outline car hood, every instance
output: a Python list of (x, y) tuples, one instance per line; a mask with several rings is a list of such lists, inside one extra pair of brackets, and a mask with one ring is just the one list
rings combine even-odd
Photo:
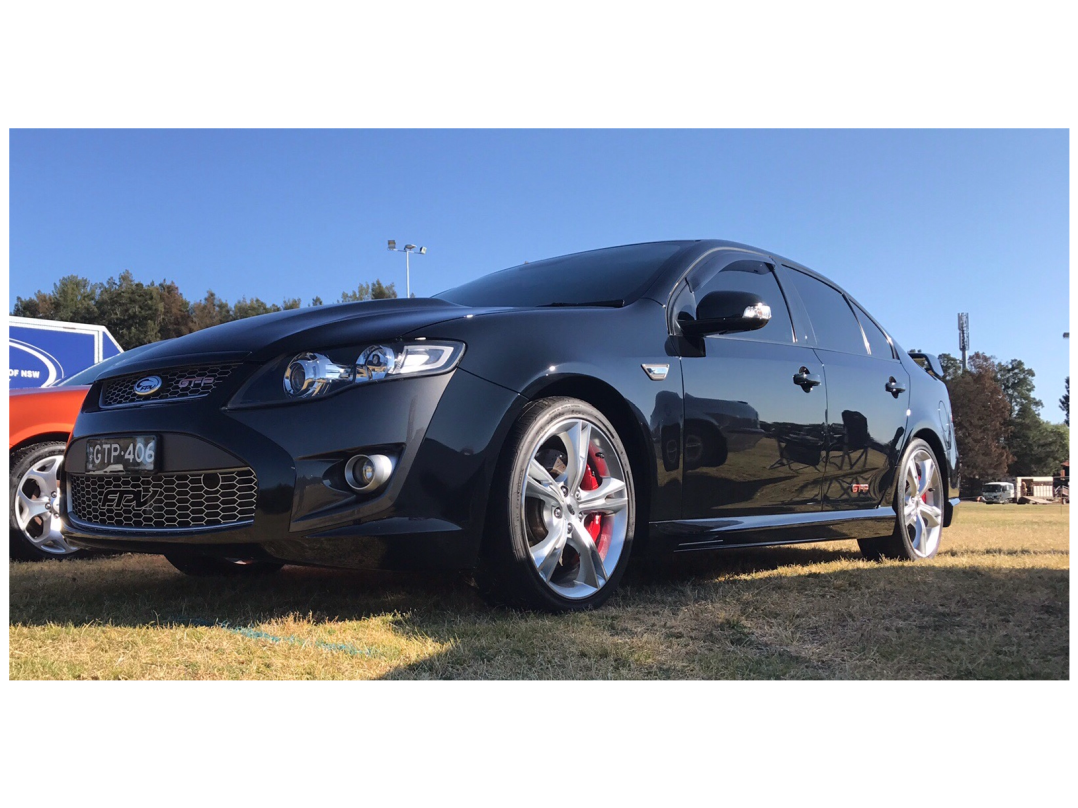
[(8, 395), (12, 398), (20, 398), (28, 396), (48, 396), (70, 394), (68, 395), (84, 394), (90, 389), (90, 385), (68, 385), (70, 386), (42, 388), (21, 388), (10, 390)]
[(312, 307), (272, 313), (230, 322), (166, 341), (148, 348), (137, 359), (101, 376), (107, 378), (192, 362), (268, 361), (284, 353), (308, 350), (321, 350), (403, 337), (416, 330), (483, 311), (439, 300), (425, 298), (405, 300), (393, 299)]

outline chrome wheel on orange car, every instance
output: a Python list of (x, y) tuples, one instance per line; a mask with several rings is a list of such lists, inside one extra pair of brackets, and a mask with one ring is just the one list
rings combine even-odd
[(62, 536), (59, 509), (59, 487), (58, 476), (63, 460), (65, 443), (50, 441), (31, 445), (19, 451), (12, 457), (10, 503), (11, 510), (10, 539), (12, 557), (27, 560), (43, 560), (49, 558), (69, 558), (83, 553), (70, 545)]

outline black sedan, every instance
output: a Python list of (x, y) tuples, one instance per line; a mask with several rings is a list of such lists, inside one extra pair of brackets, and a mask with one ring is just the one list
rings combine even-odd
[(847, 293), (807, 268), (765, 251), (724, 241), (672, 241), (615, 247), (530, 263), (489, 275), (429, 299), (387, 300), (285, 311), (221, 325), (150, 348), (133, 363), (96, 381), (78, 418), (63, 466), (64, 537), (75, 546), (162, 554), (189, 574), (248, 574), (272, 571), (287, 563), (363, 568), (472, 570), (482, 592), (496, 602), (557, 612), (595, 607), (611, 596), (631, 556), (853, 538), (867, 557), (918, 560), (933, 557), (958, 499), (957, 453), (948, 397), (934, 356), (908, 353)]

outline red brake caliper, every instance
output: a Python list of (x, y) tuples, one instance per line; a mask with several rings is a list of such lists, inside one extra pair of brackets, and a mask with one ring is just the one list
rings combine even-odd
[[(602, 478), (607, 472), (605, 461), (593, 445), (589, 451), (588, 463), (580, 486), (582, 490), (590, 491), (598, 488)], [(601, 556), (605, 556), (609, 544), (612, 525), (604, 529), (604, 516), (600, 514), (590, 514), (585, 517), (584, 524), (594, 542)]]

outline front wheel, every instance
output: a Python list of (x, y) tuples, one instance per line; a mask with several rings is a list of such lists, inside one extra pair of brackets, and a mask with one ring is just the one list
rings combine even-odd
[(487, 525), (484, 553), (476, 578), (481, 592), (491, 601), (516, 607), (554, 612), (578, 611), (598, 607), (610, 597), (627, 566), (636, 525), (636, 501), (629, 459), (617, 431), (599, 411), (581, 400), (557, 397), (530, 403), (512, 429), (496, 473)]
[(938, 551), (942, 535), (946, 493), (937, 459), (930, 445), (921, 439), (913, 439), (904, 454), (895, 496), (896, 523), (893, 533), (888, 536), (858, 540), (863, 555), (873, 561), (886, 558), (917, 561), (933, 557)]

